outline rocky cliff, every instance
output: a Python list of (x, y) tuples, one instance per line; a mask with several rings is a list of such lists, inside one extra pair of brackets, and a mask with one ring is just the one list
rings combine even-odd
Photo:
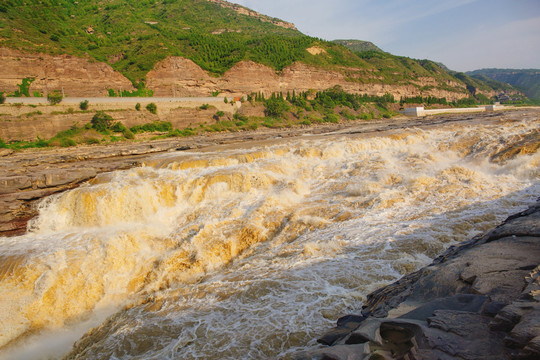
[[(267, 66), (249, 61), (243, 61), (238, 63), (220, 77), (214, 77), (209, 75), (191, 60), (180, 57), (169, 57), (159, 63), (147, 75), (147, 86), (154, 91), (155, 96), (207, 96), (214, 91), (219, 91), (232, 96), (239, 96), (255, 92), (262, 92), (268, 95), (274, 92), (324, 90), (339, 85), (347, 92), (359, 94), (382, 95), (389, 93), (396, 97), (421, 95), (426, 96), (445, 97), (450, 101), (470, 96), (464, 85), (457, 82), (446, 82), (440, 85), (434, 78), (419, 78), (411, 81), (407, 84), (386, 84), (382, 81), (378, 81), (368, 70), (354, 69), (328, 70), (300, 63), (295, 63), (285, 68), (279, 74)], [(442, 90), (436, 87), (455, 87), (458, 91)]]
[[(328, 70), (300, 63), (295, 63), (285, 68), (279, 73), (267, 66), (249, 61), (241, 61), (220, 77), (211, 76), (192, 61), (181, 57), (168, 57), (156, 65), (147, 75), (147, 87), (154, 91), (155, 96), (175, 97), (186, 96), (209, 96), (211, 92), (218, 91), (230, 96), (242, 96), (254, 92), (263, 92), (268, 95), (274, 92), (322, 90), (338, 85), (348, 92), (375, 95), (393, 94), (397, 98), (404, 96), (428, 95), (455, 100), (469, 96), (464, 84), (454, 82), (439, 84), (434, 78), (419, 78), (409, 81), (409, 84), (387, 84), (376, 79), (369, 70), (354, 69)], [(30, 93), (37, 91), (44, 95), (53, 90), (63, 90), (66, 96), (75, 97), (98, 97), (107, 95), (107, 89), (135, 90), (130, 81), (107, 64), (67, 55), (52, 56), (45, 54), (23, 52), (0, 47), (0, 90), (10, 92), (16, 91), (23, 78), (36, 78), (30, 87)], [(453, 87), (458, 91), (440, 90), (441, 87)]]
[(68, 55), (51, 55), (39, 53), (31, 53), (5, 48), (0, 48), (0, 91), (12, 92), (18, 89), (17, 85), (21, 83), (23, 78), (34, 78), (35, 80), (30, 87), (30, 94), (37, 91), (44, 95), (53, 90), (63, 90), (66, 95), (74, 97), (81, 97), (86, 96), (91, 97), (106, 96), (109, 88), (115, 89), (134, 90), (133, 86), (129, 80), (119, 73), (113, 70), (108, 64), (94, 61), (89, 58), (84, 58)]
[(208, 1), (216, 4), (224, 8), (228, 8), (233, 10), (240, 14), (250, 16), (260, 20), (264, 22), (269, 22), (273, 24), (284, 28), (291, 29), (296, 29), (295, 25), (291, 23), (275, 18), (272, 18), (268, 16), (264, 15), (252, 10), (245, 7), (222, 0), (208, 0)]

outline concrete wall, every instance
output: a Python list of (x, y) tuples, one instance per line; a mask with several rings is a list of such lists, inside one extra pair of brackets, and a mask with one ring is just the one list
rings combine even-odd
[(488, 105), (486, 106), (480, 106), (472, 108), (458, 108), (436, 109), (427, 110), (423, 107), (413, 107), (404, 109), (401, 113), (407, 116), (418, 117), (423, 116), (440, 114), (447, 113), (461, 113), (482, 112), (500, 110), (504, 109), (504, 106), (498, 105)]

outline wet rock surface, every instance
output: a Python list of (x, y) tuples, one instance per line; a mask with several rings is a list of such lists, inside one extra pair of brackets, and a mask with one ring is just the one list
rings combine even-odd
[(344, 317), (363, 320), (343, 326), (338, 320), (338, 326), (322, 337), (320, 343), (330, 345), (296, 354), (294, 359), (514, 359), (540, 359), (540, 198), (536, 205), (521, 213), (509, 217), (505, 222), (489, 232), (449, 249), (428, 266), (370, 294), (360, 314)]

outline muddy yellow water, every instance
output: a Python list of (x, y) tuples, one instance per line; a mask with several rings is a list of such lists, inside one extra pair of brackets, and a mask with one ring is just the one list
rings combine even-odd
[[(540, 191), (540, 153), (506, 150), (510, 146), (534, 134), (540, 126), (539, 119), (526, 118), (504, 123), (449, 127), (437, 130), (410, 129), (370, 138), (355, 135), (297, 139), (270, 144), (200, 153), (190, 152), (161, 154), (148, 160), (143, 167), (103, 175), (79, 188), (48, 198), (40, 204), (39, 215), (30, 225), (28, 235), (0, 240), (0, 358), (34, 359), (47, 358), (110, 359), (262, 359), (281, 357), (311, 344), (343, 314), (358, 311), (369, 292), (423, 266), (449, 246), (492, 227), (508, 215), (533, 204)], [(493, 162), (494, 155), (505, 151), (514, 155)]]

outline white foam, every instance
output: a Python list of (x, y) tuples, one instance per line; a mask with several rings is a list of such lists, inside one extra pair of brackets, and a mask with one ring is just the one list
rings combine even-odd
[[(15, 314), (1, 310), (42, 301), (50, 306), (49, 314), (44, 305), (39, 313), (43, 331), (62, 331), (70, 322), (87, 320), (92, 313), (113, 304), (133, 304), (106, 326), (116, 329), (107, 336), (93, 335), (93, 348), (105, 358), (114, 351), (118, 358), (269, 358), (306, 345), (344, 313), (358, 309), (368, 292), (424, 265), (450, 245), (489, 228), (508, 215), (532, 203), (540, 190), (537, 154), (518, 157), (503, 164), (494, 164), (486, 160), (500, 145), (539, 126), (535, 124), (508, 123), (456, 130), (407, 131), (407, 134), (378, 138), (354, 138), (330, 137), (323, 140), (306, 139), (257, 149), (228, 150), (224, 152), (158, 155), (144, 167), (101, 176), (96, 182), (45, 200), (30, 233), (22, 237), (0, 239), (0, 254), (14, 260), (12, 268), (33, 280), (29, 283), (11, 283), (0, 276), (0, 317), (7, 323), (27, 324), (29, 309)], [(29, 324), (10, 332), (10, 338), (32, 328)], [(145, 351), (134, 345), (148, 341), (151, 345)], [(474, 142), (467, 140), (476, 135), (481, 140)], [(75, 295), (86, 290), (84, 299)], [(51, 289), (62, 296), (51, 297)]]

